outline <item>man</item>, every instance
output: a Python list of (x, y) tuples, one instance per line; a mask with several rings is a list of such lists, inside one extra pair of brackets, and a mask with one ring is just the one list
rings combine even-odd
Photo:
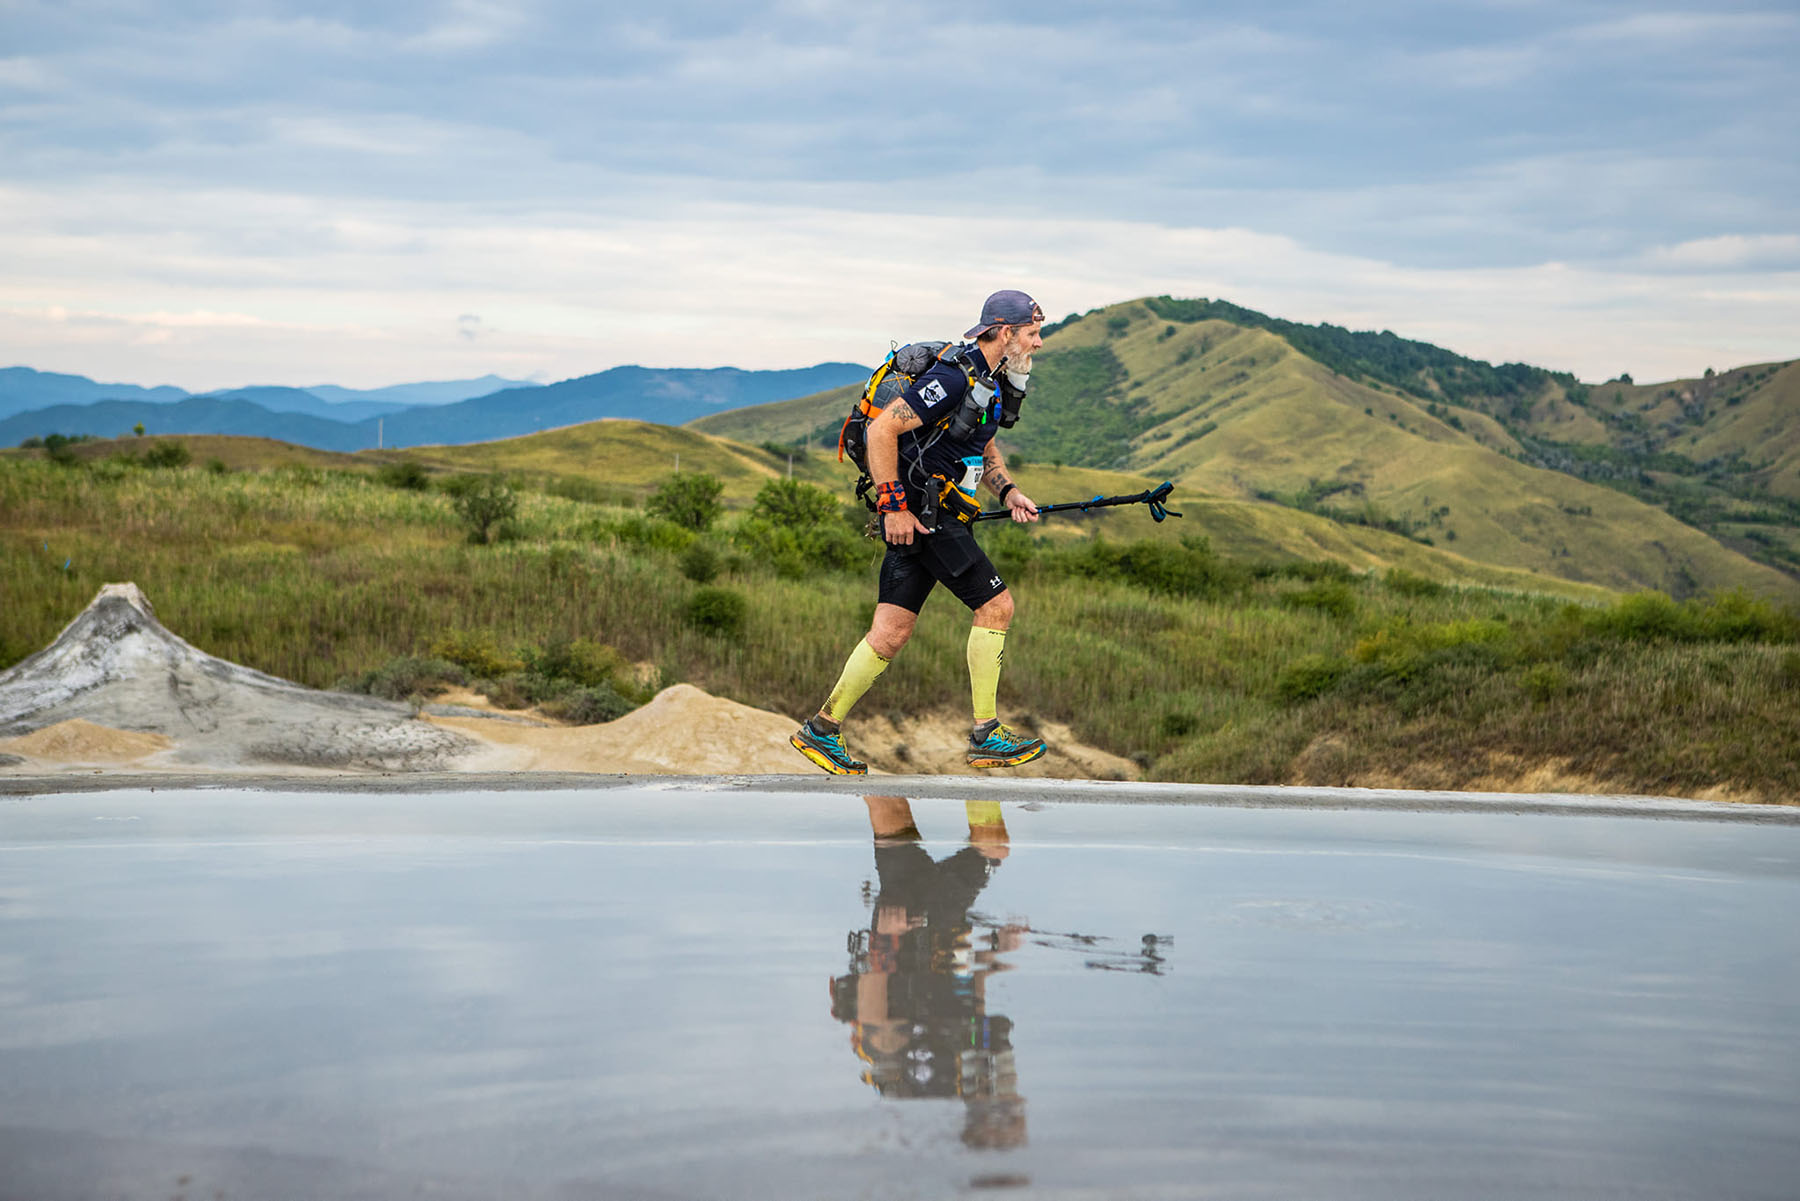
[(988, 1009), (985, 979), (1012, 966), (1005, 958), (1020, 949), (1030, 928), (1022, 923), (1000, 926), (970, 914), (971, 908), (1010, 851), (1001, 805), (990, 801), (967, 801), (968, 843), (939, 861), (926, 850), (907, 798), (866, 796), (878, 887), (868, 928), (851, 934), (849, 972), (831, 980), (831, 1016), (851, 1027), (851, 1046), (864, 1065), (861, 1078), (889, 1099), (961, 1098), (966, 1106), (961, 1140), (972, 1149), (1009, 1149), (1027, 1141), (1025, 1101), (1019, 1094), (1010, 1018)]
[(1004, 290), (987, 297), (978, 323), (964, 334), (976, 341), (949, 348), (868, 424), (867, 460), (888, 550), (881, 567), (878, 603), (870, 630), (853, 651), (823, 708), (789, 739), (813, 763), (834, 774), (866, 774), (868, 765), (849, 756), (840, 730), (843, 719), (909, 640), (926, 597), (941, 582), (973, 612), (967, 649), (973, 711), (967, 763), (980, 768), (1015, 766), (1044, 754), (1043, 740), (1019, 735), (997, 720), (997, 691), (1006, 635), (1015, 612), (1012, 595), (953, 507), (973, 505), (976, 486), (984, 484), (1019, 524), (1038, 521), (1038, 507), (1011, 481), (994, 435), (1003, 410), (1014, 417), (1025, 389), (1034, 351), (1042, 347), (1043, 310), (1024, 292)]

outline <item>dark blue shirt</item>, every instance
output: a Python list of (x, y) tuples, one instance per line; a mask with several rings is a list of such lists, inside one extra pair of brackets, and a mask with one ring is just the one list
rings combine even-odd
[[(899, 440), (900, 477), (907, 489), (909, 508), (918, 511), (926, 478), (936, 473), (957, 482), (964, 478), (967, 459), (979, 461), (997, 431), (998, 403), (996, 384), (976, 343), (962, 343), (963, 362), (953, 361), (954, 349), (918, 376), (901, 398), (924, 423), (919, 429), (902, 434)], [(956, 438), (947, 419), (954, 415), (971, 389), (970, 372), (974, 374), (974, 389), (984, 406), (983, 419), (966, 438)]]

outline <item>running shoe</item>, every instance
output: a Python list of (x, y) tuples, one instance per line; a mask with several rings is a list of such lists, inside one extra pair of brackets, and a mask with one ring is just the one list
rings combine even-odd
[(1011, 767), (1033, 760), (1044, 753), (1045, 745), (1042, 739), (1024, 737), (997, 722), (979, 742), (972, 733), (968, 753), (968, 766), (980, 768)]
[(790, 738), (791, 745), (812, 762), (829, 773), (859, 775), (868, 773), (867, 764), (852, 758), (847, 751), (841, 732), (825, 734), (815, 730), (810, 721), (803, 724)]

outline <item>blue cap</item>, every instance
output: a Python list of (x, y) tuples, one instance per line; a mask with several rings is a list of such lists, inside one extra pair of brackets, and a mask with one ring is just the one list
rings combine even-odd
[(1002, 290), (994, 293), (988, 297), (983, 306), (979, 322), (965, 333), (964, 337), (976, 337), (996, 326), (1006, 325), (1011, 326), (1026, 325), (1043, 321), (1044, 315), (1040, 306), (1025, 292), (1014, 290)]

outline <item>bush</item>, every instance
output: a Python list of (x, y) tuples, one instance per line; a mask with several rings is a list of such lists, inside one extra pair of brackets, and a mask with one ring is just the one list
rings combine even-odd
[(413, 460), (405, 459), (386, 464), (377, 469), (377, 478), (382, 484), (399, 489), (422, 491), (430, 487), (430, 476), (423, 465)]
[(509, 675), (525, 668), (522, 659), (502, 653), (491, 634), (484, 631), (451, 631), (433, 642), (429, 648), (429, 654), (434, 658), (448, 661), (465, 669), (473, 676), (493, 679)]
[(205, 469), (210, 473), (216, 475), (230, 474), (231, 468), (222, 458), (213, 457), (206, 460)]
[(752, 505), (752, 515), (776, 525), (809, 527), (826, 523), (838, 514), (839, 504), (829, 491), (801, 481), (786, 479), (776, 479), (768, 482), (760, 489)]
[(563, 679), (579, 686), (590, 687), (609, 684), (616, 679), (629, 674), (629, 665), (623, 656), (613, 648), (585, 638), (555, 640), (540, 651), (527, 648), (523, 653), (526, 672), (552, 679)]
[(461, 485), (453, 491), (455, 509), (469, 531), (469, 542), (485, 546), (517, 513), (517, 496), (498, 473), (482, 477), (467, 477), (472, 481)]
[(685, 606), (683, 616), (687, 624), (707, 634), (717, 636), (735, 636), (742, 633), (748, 606), (743, 595), (729, 589), (714, 587), (704, 587), (697, 590)]
[(1399, 568), (1392, 568), (1386, 574), (1383, 581), (1388, 590), (1399, 595), (1417, 598), (1431, 598), (1440, 596), (1447, 590), (1443, 584), (1412, 572)]
[(684, 577), (696, 583), (703, 584), (711, 583), (719, 574), (721, 566), (721, 557), (717, 549), (710, 543), (697, 540), (680, 555), (679, 567)]
[(52, 433), (43, 439), (43, 446), (49, 459), (60, 466), (72, 466), (80, 462), (72, 449), (73, 444), (84, 439), (67, 437), (58, 433)]
[(669, 521), (633, 514), (602, 526), (602, 530), (624, 543), (650, 549), (682, 551), (694, 543), (696, 536), (692, 531)]
[(159, 442), (147, 450), (143, 456), (144, 465), (151, 468), (179, 468), (187, 466), (191, 460), (191, 455), (184, 443), (177, 440)]
[(777, 524), (758, 518), (751, 518), (740, 524), (733, 536), (734, 542), (748, 553), (753, 561), (768, 567), (783, 578), (798, 579), (817, 571), (854, 569), (865, 565), (876, 553), (870, 543), (834, 520), (811, 526)]
[(1218, 559), (1205, 539), (1185, 538), (1179, 546), (1149, 539), (1116, 546), (1097, 536), (1081, 548), (1061, 558), (1060, 564), (1075, 574), (1096, 578), (1123, 580), (1155, 593), (1183, 597), (1215, 597), (1240, 585), (1243, 577), (1236, 568)]
[(430, 695), (448, 686), (467, 684), (468, 676), (458, 665), (438, 658), (398, 657), (381, 667), (361, 676), (338, 681), (339, 690), (365, 693), (390, 700), (403, 700), (414, 695)]
[(663, 482), (645, 501), (645, 511), (654, 517), (661, 517), (682, 528), (696, 532), (706, 532), (724, 509), (719, 499), (723, 489), (722, 482), (708, 473), (691, 473), (675, 476)]
[(545, 713), (560, 720), (583, 725), (613, 721), (636, 708), (635, 704), (608, 684), (593, 687), (578, 687), (542, 707)]
[(1286, 702), (1298, 703), (1317, 698), (1337, 687), (1349, 670), (1351, 665), (1341, 659), (1314, 654), (1300, 657), (1289, 663), (1279, 674), (1276, 681), (1277, 695)]
[(1560, 666), (1550, 663), (1539, 663), (1522, 672), (1520, 683), (1523, 689), (1536, 703), (1542, 704), (1569, 690), (1570, 680), (1567, 674)]
[(1351, 588), (1343, 582), (1323, 582), (1298, 591), (1284, 594), (1280, 598), (1280, 603), (1289, 608), (1313, 610), (1338, 620), (1345, 620), (1354, 616), (1357, 610), (1357, 601)]

